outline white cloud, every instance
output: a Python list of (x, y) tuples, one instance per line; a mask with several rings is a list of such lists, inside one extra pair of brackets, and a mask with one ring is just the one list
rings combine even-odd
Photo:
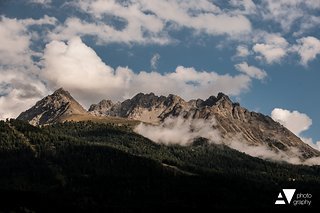
[(294, 35), (292, 36), (298, 37), (305, 34), (309, 34), (312, 30), (316, 29), (316, 27), (320, 25), (320, 16), (311, 15), (309, 16), (305, 16), (304, 19), (303, 24), (301, 24), (300, 29), (292, 34)]
[(313, 148), (320, 151), (320, 141), (315, 142), (314, 143), (312, 138), (308, 138), (300, 136), (301, 140)]
[(312, 124), (312, 119), (307, 115), (303, 113), (301, 113), (297, 111), (291, 111), (284, 109), (279, 108), (275, 108), (271, 113), (271, 115), (272, 119), (278, 122), (287, 128), (296, 135), (301, 138), (302, 141), (314, 148), (320, 150), (320, 143), (319, 141), (315, 143), (314, 143), (312, 138), (306, 138), (302, 136), (301, 137), (301, 133), (309, 129), (309, 128)]
[(0, 36), (1, 40), (0, 51), (0, 65), (13, 66), (22, 66), (29, 67), (33, 65), (31, 58), (33, 51), (29, 48), (31, 43), (32, 36), (32, 32), (28, 31), (28, 26), (33, 25), (54, 24), (56, 21), (56, 19), (48, 16), (44, 16), (43, 18), (39, 19), (12, 19), (2, 16), (0, 18)]
[(288, 45), (289, 45), (285, 38), (281, 37), (280, 35), (274, 34), (262, 33), (262, 35), (264, 42), (262, 43), (256, 43), (253, 47), (253, 51), (261, 55), (266, 62), (270, 64), (274, 63), (275, 62), (280, 62), (280, 61), (287, 53), (288, 49)]
[[(132, 43), (140, 43), (147, 44), (152, 43), (161, 44), (166, 44), (172, 41), (164, 30), (165, 25), (163, 21), (153, 14), (145, 14), (142, 10), (142, 8), (139, 2), (119, 2), (112, 0), (83, 0), (81, 1), (73, 2), (72, 6), (76, 5), (80, 10), (93, 16), (94, 21), (85, 21), (75, 17), (68, 18), (63, 25), (61, 25), (54, 30), (50, 37), (53, 39), (62, 40), (68, 40), (75, 36), (90, 35), (96, 37), (98, 43), (109, 43), (113, 42)], [(105, 15), (118, 21), (121, 26), (117, 28), (116, 25), (105, 22)]]
[(265, 145), (262, 144), (258, 145), (249, 145), (242, 137), (236, 136), (235, 137), (225, 142), (228, 146), (234, 149), (244, 153), (251, 156), (261, 158), (267, 160), (278, 161), (282, 162), (284, 161), (293, 164), (319, 164), (319, 163), (318, 159), (313, 162), (308, 163), (304, 162), (302, 162), (300, 158), (301, 154), (300, 155), (299, 150), (292, 148), (291, 149), (286, 151), (287, 152), (282, 151), (278, 151), (276, 152)]
[(276, 152), (265, 145), (262, 144), (258, 145), (251, 145), (239, 135), (235, 135), (230, 137), (222, 137), (221, 133), (218, 129), (214, 128), (216, 121), (214, 117), (206, 119), (200, 119), (184, 118), (179, 116), (177, 117), (168, 117), (159, 125), (150, 125), (142, 123), (135, 127), (134, 131), (148, 138), (156, 143), (168, 145), (175, 144), (186, 146), (191, 144), (196, 139), (200, 137), (208, 139), (208, 143), (220, 144), (224, 144), (234, 149), (252, 156), (268, 160), (283, 161), (293, 164), (299, 164), (316, 165), (320, 163), (320, 158), (311, 158), (304, 161), (300, 160), (301, 155), (298, 149), (292, 148), (286, 151), (278, 151)]
[(156, 53), (157, 54), (154, 54), (150, 61), (151, 68), (154, 70), (158, 69), (157, 68), (158, 62), (160, 58), (160, 54)]
[(11, 118), (17, 117), (20, 113), (33, 105), (41, 98), (48, 93), (46, 86), (37, 77), (33, 75), (28, 73), (27, 70), (21, 70), (17, 69), (15, 70), (0, 70), (1, 75), (0, 76), (0, 119)]
[(242, 45), (238, 45), (240, 46), (237, 46), (236, 51), (236, 55), (234, 56), (239, 57), (246, 57), (250, 55), (250, 51), (249, 51), (247, 46)]
[(260, 80), (264, 79), (267, 75), (267, 73), (265, 71), (254, 66), (250, 66), (246, 63), (248, 62), (242, 62), (244, 63), (236, 64), (235, 67), (236, 69), (241, 72), (246, 74), (252, 78), (255, 78)]
[(221, 141), (220, 133), (217, 129), (213, 129), (212, 126), (216, 124), (215, 120), (214, 118), (206, 120), (202, 119), (186, 119), (182, 117), (178, 117), (174, 118), (170, 117), (165, 119), (165, 121), (158, 126), (152, 125), (148, 125), (141, 123), (133, 130), (136, 132), (144, 136), (157, 143), (168, 145), (173, 144), (178, 144), (183, 146), (191, 144), (196, 138), (201, 137), (206, 138), (213, 142), (217, 143)]
[(88, 22), (74, 17), (72, 18), (67, 18), (63, 25), (57, 26), (54, 30), (49, 36), (50, 39), (55, 40), (67, 40), (71, 39), (75, 36), (79, 36), (90, 35), (95, 37), (97, 41), (97, 44), (101, 44), (117, 42), (130, 44), (130, 43), (153, 44), (153, 43), (163, 45), (174, 41), (164, 32), (159, 31), (158, 33), (148, 33), (149, 29), (144, 28), (144, 26), (140, 23), (135, 23), (131, 19), (124, 29), (118, 30), (109, 25), (102, 22)]
[(256, 8), (257, 10), (255, 3), (251, 0), (230, 0), (229, 3), (233, 6), (237, 8), (240, 8), (240, 11), (244, 14), (255, 14), (256, 12)]
[(50, 24), (53, 19), (47, 16), (41, 19), (36, 20), (34, 19), (12, 19), (2, 16), (0, 20), (0, 36), (1, 40), (0, 51), (0, 119), (11, 117), (16, 117), (21, 112), (32, 106), (33, 104), (48, 92), (43, 82), (37, 77), (39, 70), (35, 65), (31, 57), (38, 54), (31, 50), (30, 47), (33, 35), (27, 28), (31, 25), (35, 25)]
[(52, 0), (29, 0), (30, 3), (39, 4), (48, 6), (49, 5), (52, 3)]
[(51, 17), (47, 15), (44, 15), (44, 17), (39, 19), (35, 19), (29, 18), (20, 20), (20, 21), (24, 26), (37, 25), (55, 25), (58, 21), (55, 17)]
[(81, 101), (86, 105), (96, 102), (103, 98), (109, 98), (115, 100), (122, 98), (129, 98), (139, 92), (154, 92), (158, 94), (167, 95), (171, 93), (179, 95), (186, 99), (197, 98), (206, 98), (221, 91), (230, 95), (238, 95), (243, 92), (248, 90), (251, 82), (251, 78), (242, 74), (234, 76), (227, 75), (220, 75), (214, 72), (202, 71), (198, 71), (193, 68), (187, 68), (182, 66), (178, 66), (175, 71), (162, 74), (155, 72), (148, 72), (142, 71), (136, 74), (128, 68), (120, 67), (114, 69), (103, 62), (92, 49), (83, 43), (80, 38), (75, 38), (66, 43), (58, 41), (53, 41), (46, 46), (44, 54), (44, 59), (43, 63), (45, 67), (43, 71), (43, 77), (48, 83), (51, 88), (57, 88), (62, 86), (74, 94)]
[(24, 25), (20, 22), (15, 19), (5, 18), (7, 17), (2, 16), (0, 20), (0, 36), (1, 40), (0, 51), (0, 63), (1, 65), (24, 64), (28, 64), (32, 62), (28, 54), (31, 37), (28, 33)]
[(298, 45), (293, 46), (292, 50), (297, 52), (299, 55), (301, 59), (301, 64), (306, 65), (309, 63), (307, 62), (314, 60), (320, 52), (320, 40), (317, 39), (317, 38), (310, 36), (308, 37), (304, 37), (298, 40), (297, 39)]
[(179, 1), (175, 0), (170, 2), (166, 1), (148, 0), (141, 0), (142, 5), (145, 9), (153, 11), (158, 17), (168, 22), (172, 22), (184, 27), (190, 28), (198, 31), (205, 32), (211, 35), (219, 35), (223, 34), (236, 35), (251, 32), (251, 23), (245, 16), (241, 15), (231, 15), (220, 10), (217, 6), (213, 5), (210, 1), (205, 0), (197, 1), (198, 2), (190, 1)]
[[(77, 6), (82, 12), (90, 14), (94, 19), (94, 21), (85, 21), (75, 17), (66, 19), (65, 23), (56, 28), (51, 35), (51, 39), (62, 40), (68, 40), (75, 36), (88, 35), (95, 36), (100, 43), (120, 42), (127, 43), (154, 43), (163, 45), (175, 41), (168, 36), (168, 31), (182, 28), (182, 27), (191, 29), (198, 33), (202, 32), (211, 35), (225, 35), (235, 36), (247, 33), (251, 31), (251, 23), (244, 15), (238, 14), (233, 14), (222, 11), (210, 1), (206, 0), (193, 1), (189, 0), (185, 1), (176, 0), (168, 1), (146, 0), (126, 1), (121, 2), (113, 0), (81, 0), (68, 5)], [(121, 22), (118, 27), (105, 21), (105, 17), (111, 18)]]
[(312, 124), (312, 120), (306, 114), (298, 112), (299, 111), (291, 111), (284, 109), (279, 108), (275, 108), (271, 113), (271, 118), (280, 123), (291, 131), (299, 137), (300, 133), (308, 129)]
[(262, 2), (259, 8), (262, 14), (263, 18), (267, 20), (271, 20), (279, 24), (283, 30), (287, 31), (291, 30), (291, 29), (294, 24), (298, 24), (301, 26), (305, 25), (305, 23), (309, 23), (310, 18), (314, 12), (314, 14), (319, 13), (318, 9), (320, 9), (320, 4), (318, 0), (307, 0), (309, 1), (301, 0), (266, 0)]

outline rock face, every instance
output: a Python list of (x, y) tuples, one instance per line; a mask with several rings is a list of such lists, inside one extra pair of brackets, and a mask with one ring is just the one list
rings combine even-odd
[(26, 111), (21, 113), (16, 119), (28, 121), (31, 125), (39, 125), (48, 124), (52, 123), (57, 122), (65, 116), (73, 114), (87, 114), (87, 111), (71, 96), (69, 92), (65, 91), (63, 88), (56, 90), (53, 94), (46, 97), (36, 103), (36, 105)]
[(103, 100), (101, 101), (97, 104), (92, 104), (89, 109), (89, 112), (93, 112), (90, 114), (97, 115), (109, 115), (109, 112), (113, 110), (111, 108), (115, 106), (115, 104), (110, 100)]
[(175, 108), (178, 106), (179, 107), (183, 106), (186, 110), (190, 108), (191, 105), (178, 96), (170, 94), (168, 97), (162, 96), (157, 96), (153, 93), (147, 94), (139, 93), (131, 99), (126, 100), (121, 103), (117, 103), (113, 105), (105, 104), (106, 102), (111, 103), (113, 102), (104, 100), (97, 104), (92, 105), (89, 109), (89, 113), (96, 115), (105, 115), (121, 117), (138, 120), (145, 122), (152, 123), (158, 123), (166, 117), (170, 115), (179, 115), (180, 113), (179, 109)]
[(160, 123), (168, 117), (174, 117), (181, 116), (185, 118), (202, 119), (209, 119), (214, 118), (216, 121), (214, 128), (218, 128), (223, 139), (228, 140), (236, 136), (250, 145), (266, 145), (271, 149), (275, 151), (290, 151), (293, 147), (299, 151), (301, 155), (305, 158), (320, 156), (320, 152), (307, 145), (298, 137), (286, 128), (271, 118), (260, 113), (250, 112), (245, 108), (241, 107), (239, 103), (233, 103), (224, 93), (220, 93), (216, 96), (211, 96), (205, 100), (201, 99), (186, 101), (176, 95), (162, 96), (156, 96), (154, 93), (146, 94), (139, 93), (131, 99), (112, 105), (111, 102), (101, 102), (97, 105), (92, 105), (89, 110), (92, 114), (116, 116), (133, 119), (155, 124)]

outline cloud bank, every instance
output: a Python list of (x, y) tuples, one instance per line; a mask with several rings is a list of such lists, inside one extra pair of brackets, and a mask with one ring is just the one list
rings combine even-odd
[(68, 90), (83, 103), (88, 106), (90, 104), (98, 101), (103, 98), (109, 98), (115, 100), (129, 98), (140, 92), (148, 93), (155, 92), (162, 95), (177, 94), (186, 99), (199, 98), (206, 98), (221, 91), (229, 95), (237, 95), (248, 90), (251, 82), (250, 76), (243, 74), (232, 76), (227, 74), (220, 75), (212, 71), (198, 71), (191, 67), (178, 66), (174, 71), (162, 74), (154, 71), (150, 72), (141, 71), (137, 73), (126, 67), (119, 67), (114, 69), (102, 61), (95, 51), (82, 42), (81, 38), (77, 37), (72, 39), (67, 43), (59, 41), (53, 41), (46, 45), (43, 58), (44, 69), (42, 71), (42, 78), (46, 80), (51, 88), (63, 87)]
[[(222, 10), (212, 2), (207, 0), (190, 1), (190, 0), (185, 1), (175, 0), (169, 1), (147, 0), (123, 1), (107, 0), (81, 0), (79, 1), (72, 1), (68, 6), (78, 8), (82, 13), (90, 15), (94, 21), (83, 21), (76, 17), (69, 18), (51, 34), (51, 38), (59, 40), (68, 40), (75, 36), (88, 35), (95, 36), (98, 41), (103, 44), (113, 42), (117, 42), (130, 43), (134, 42), (148, 44), (146, 43), (167, 44), (175, 41), (169, 36), (168, 31), (178, 30), (182, 28), (190, 29), (197, 33), (205, 33), (209, 35), (224, 35), (235, 36), (247, 33), (251, 31), (251, 24), (248, 18), (241, 14), (233, 14)], [(107, 16), (115, 25), (104, 21)]]
[(146, 137), (155, 142), (168, 145), (173, 144), (178, 144), (184, 146), (189, 145), (197, 138), (201, 137), (206, 138), (217, 143), (221, 141), (220, 133), (212, 128), (216, 124), (215, 119), (206, 120), (200, 119), (190, 119), (185, 119), (181, 117), (172, 118), (174, 117), (169, 117), (162, 123), (158, 126), (148, 125), (141, 123), (135, 128), (136, 132)]
[(152, 125), (141, 123), (135, 127), (134, 131), (139, 134), (155, 142), (156, 143), (168, 145), (177, 145), (186, 146), (191, 145), (194, 140), (200, 137), (208, 139), (209, 143), (224, 144), (234, 149), (247, 154), (251, 156), (274, 161), (284, 161), (293, 164), (302, 164), (311, 165), (320, 164), (320, 158), (312, 158), (302, 161), (299, 157), (301, 155), (297, 149), (293, 148), (285, 152), (281, 151), (276, 152), (265, 145), (249, 145), (241, 135), (235, 135), (232, 137), (226, 138), (222, 138), (220, 132), (215, 128), (216, 122), (214, 118), (206, 119), (193, 119), (189, 118), (187, 119), (180, 117), (168, 117), (159, 125)]

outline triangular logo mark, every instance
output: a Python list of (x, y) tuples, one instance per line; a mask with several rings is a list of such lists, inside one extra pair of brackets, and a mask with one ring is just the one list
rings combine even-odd
[(285, 197), (286, 197), (289, 204), (290, 204), (291, 201), (296, 190), (297, 189), (283, 189), (283, 191), (285, 195)]
[(282, 194), (280, 193), (279, 192), (278, 198), (283, 198)]

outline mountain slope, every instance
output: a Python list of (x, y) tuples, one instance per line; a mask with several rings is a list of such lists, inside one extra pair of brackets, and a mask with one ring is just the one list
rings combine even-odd
[(271, 118), (260, 113), (252, 112), (243, 107), (238, 103), (233, 103), (224, 93), (220, 93), (216, 96), (210, 96), (206, 101), (201, 99), (186, 101), (178, 96), (170, 95), (167, 97), (154, 95), (154, 93), (147, 94), (139, 93), (131, 99), (129, 99), (121, 103), (114, 104), (110, 101), (103, 101), (96, 105), (90, 107), (90, 113), (98, 115), (110, 115), (133, 119), (155, 124), (162, 123), (166, 118), (173, 117), (178, 117), (209, 120), (214, 119), (216, 123), (213, 128), (218, 129), (224, 142), (228, 144), (231, 140), (238, 140), (251, 146), (256, 146), (263, 145), (276, 152), (283, 151), (292, 156), (298, 156), (303, 158), (320, 157), (320, 152), (307, 145), (298, 137), (286, 128)]
[(46, 97), (39, 101), (31, 108), (26, 111), (21, 113), (16, 119), (27, 121), (33, 125), (40, 125), (53, 123), (58, 121), (62, 119), (67, 116), (76, 114), (79, 115), (83, 115), (87, 114), (87, 111), (71, 96), (69, 92), (65, 91), (63, 88), (56, 90), (53, 94)]

